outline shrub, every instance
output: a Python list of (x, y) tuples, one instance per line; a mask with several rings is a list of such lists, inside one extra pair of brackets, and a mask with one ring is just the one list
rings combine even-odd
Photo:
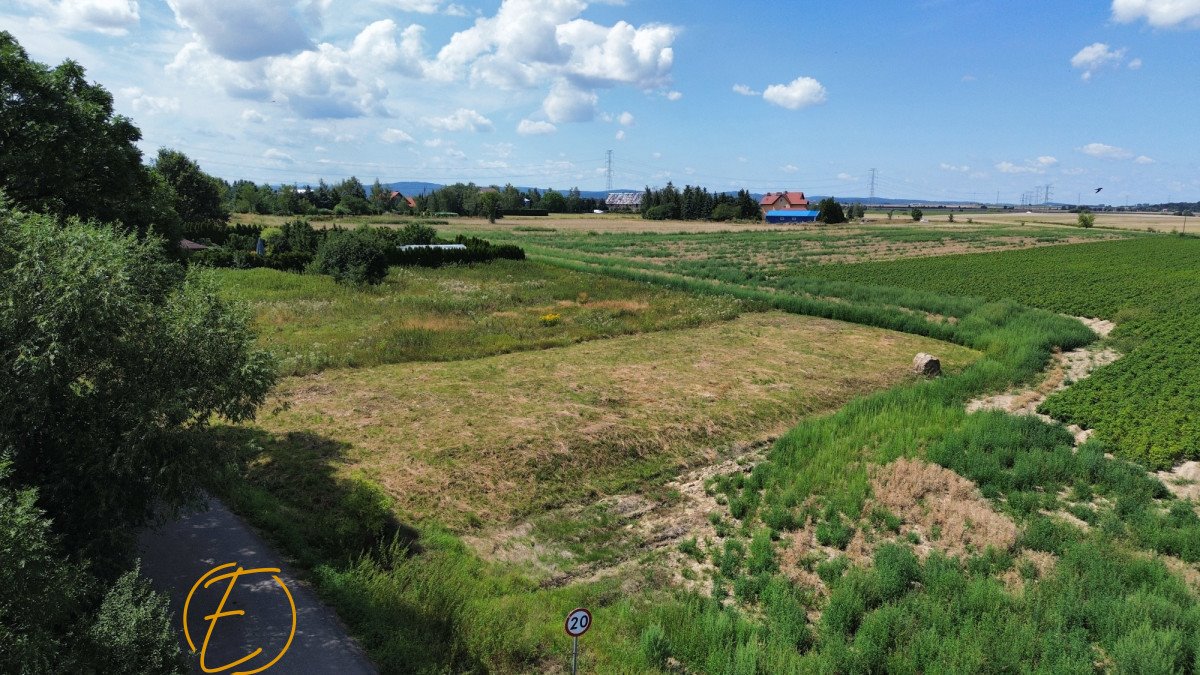
[(561, 315), (556, 313), (547, 313), (539, 318), (541, 325), (545, 327), (552, 327), (558, 325), (561, 320)]
[(312, 269), (319, 273), (331, 275), (339, 283), (358, 285), (378, 284), (386, 277), (388, 263), (387, 256), (370, 234), (359, 230), (330, 233), (320, 247), (312, 264)]
[(723, 222), (736, 219), (740, 214), (740, 210), (736, 204), (723, 203), (715, 206), (711, 214), (711, 219), (715, 221)]
[(1081, 211), (1078, 216), (1077, 221), (1079, 226), (1083, 228), (1089, 228), (1093, 227), (1095, 220), (1095, 216), (1091, 212)]
[(640, 639), (642, 654), (648, 664), (655, 668), (665, 668), (670, 652), (669, 643), (666, 634), (661, 625), (656, 623), (648, 626), (643, 630)]
[(654, 220), (667, 220), (671, 218), (671, 208), (665, 204), (648, 208), (643, 214), (643, 219)]
[(848, 558), (844, 555), (840, 555), (821, 562), (816, 567), (816, 572), (823, 582), (828, 586), (833, 586), (835, 582), (839, 580), (851, 564)]
[(764, 528), (757, 531), (751, 541), (750, 552), (748, 567), (750, 574), (757, 575), (766, 572), (775, 572), (778, 568), (775, 558), (770, 530)]
[(437, 232), (433, 227), (419, 223), (409, 223), (402, 229), (398, 231), (401, 245), (425, 245), (434, 243), (437, 237)]
[(911, 217), (914, 222), (918, 222), (922, 220), (923, 216), (923, 211), (918, 208), (913, 208), (910, 213)]

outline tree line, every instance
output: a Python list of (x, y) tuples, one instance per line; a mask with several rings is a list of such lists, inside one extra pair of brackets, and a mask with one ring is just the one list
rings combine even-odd
[(705, 188), (688, 185), (682, 190), (677, 189), (671, 181), (664, 188), (658, 189), (645, 188), (641, 205), (641, 214), (644, 219), (655, 220), (715, 220), (719, 221), (738, 220), (761, 220), (761, 213), (758, 203), (747, 190), (740, 190), (735, 194), (710, 192)]

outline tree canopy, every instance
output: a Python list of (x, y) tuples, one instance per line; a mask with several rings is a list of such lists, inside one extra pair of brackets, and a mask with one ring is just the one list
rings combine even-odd
[(200, 226), (223, 225), (229, 220), (229, 214), (223, 202), (224, 183), (202, 171), (197, 163), (179, 151), (163, 148), (158, 153), (154, 168), (174, 191), (172, 205), (186, 228)]
[(179, 220), (172, 207), (166, 184), (142, 164), (142, 154), (135, 144), (142, 137), (139, 130), (128, 118), (114, 113), (112, 95), (100, 85), (87, 83), (83, 67), (70, 59), (53, 68), (32, 60), (11, 34), (0, 30), (0, 138), (0, 188), (19, 205), (32, 211), (48, 213), (60, 218), (71, 216), (123, 224), (126, 228), (144, 234), (152, 231), (177, 241)]
[(846, 222), (847, 218), (843, 209), (836, 199), (830, 197), (821, 200), (818, 204), (818, 213), (817, 220), (826, 224), (837, 224)]
[(197, 492), (197, 482), (218, 468), (197, 435), (215, 415), (239, 421), (253, 416), (275, 378), (270, 356), (256, 349), (247, 314), (221, 297), (214, 281), (204, 271), (184, 268), (163, 258), (159, 242), (72, 219), (61, 225), (49, 216), (18, 212), (0, 203), (0, 449), (10, 453), (14, 480), (39, 489), (41, 506), (54, 515), (56, 529), (73, 542), (101, 550), (117, 548), (130, 529), (145, 522), (156, 506), (179, 504)]

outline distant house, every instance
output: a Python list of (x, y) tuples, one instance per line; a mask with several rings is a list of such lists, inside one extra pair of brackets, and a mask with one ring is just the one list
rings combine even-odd
[(765, 220), (769, 211), (801, 211), (809, 209), (810, 203), (803, 192), (779, 192), (765, 194), (760, 200), (760, 207)]
[(605, 202), (610, 211), (640, 211), (643, 197), (643, 193), (639, 192), (630, 192), (628, 193), (610, 193), (606, 198)]
[(764, 213), (764, 218), (767, 223), (808, 223), (815, 222), (819, 214), (819, 211), (807, 210), (772, 210)]
[(398, 200), (402, 200), (411, 209), (416, 209), (416, 201), (411, 197), (406, 197), (397, 191), (391, 191), (387, 197), (389, 204), (395, 204)]

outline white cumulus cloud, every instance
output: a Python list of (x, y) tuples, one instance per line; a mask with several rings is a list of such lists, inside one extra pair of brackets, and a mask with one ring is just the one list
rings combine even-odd
[(1112, 0), (1112, 15), (1114, 20), (1120, 23), (1129, 23), (1143, 18), (1151, 26), (1161, 28), (1183, 27), (1190, 28), (1200, 27), (1200, 0)]
[(260, 57), (291, 53), (311, 47), (311, 43), (300, 21), (298, 8), (293, 3), (277, 0), (167, 0), (179, 24), (191, 30), (198, 40), (213, 54), (235, 61), (249, 61)]
[(138, 87), (122, 88), (121, 93), (129, 99), (135, 112), (145, 114), (160, 114), (177, 112), (181, 106), (177, 97), (153, 96), (148, 94)]
[(634, 115), (627, 111), (621, 114), (618, 118), (619, 124), (626, 127), (634, 125), (635, 121)]
[(545, 135), (556, 133), (557, 128), (554, 124), (544, 121), (535, 121), (527, 119), (522, 119), (517, 126), (517, 133), (524, 136)]
[(129, 29), (137, 25), (140, 19), (138, 0), (62, 0), (53, 6), (53, 13), (57, 15), (58, 23), (69, 30), (87, 30), (114, 36), (121, 36), (127, 34)]
[(732, 90), (736, 93), (745, 96), (749, 96), (753, 97), (760, 96), (762, 92), (752, 89), (750, 86), (742, 84), (733, 84)]
[(294, 161), (293, 157), (286, 153), (274, 148), (266, 150), (263, 154), (263, 158), (281, 163), (293, 163)]
[(1107, 66), (1116, 66), (1123, 63), (1127, 50), (1123, 48), (1114, 50), (1104, 43), (1098, 42), (1081, 49), (1073, 56), (1070, 62), (1073, 67), (1083, 71), (1082, 79), (1086, 81), (1091, 79), (1095, 72)]
[(777, 84), (768, 86), (761, 96), (768, 102), (792, 110), (796, 110), (825, 102), (827, 98), (827, 93), (823, 85), (815, 79), (808, 77), (800, 77), (787, 84)]
[(682, 92), (672, 90), (665, 93), (664, 95), (667, 100), (674, 102), (681, 100), (684, 96)]
[(586, 122), (592, 120), (594, 116), (598, 97), (594, 91), (578, 88), (571, 84), (564, 81), (554, 84), (543, 103), (543, 110), (551, 122), (557, 124), (575, 122)]
[(468, 131), (472, 132), (491, 131), (494, 127), (493, 122), (473, 109), (460, 108), (449, 116), (443, 117), (427, 117), (423, 121), (433, 129), (452, 132)]
[(1133, 156), (1133, 153), (1126, 149), (1101, 143), (1094, 142), (1083, 146), (1080, 151), (1092, 157), (1108, 159), (1128, 159)]
[(1135, 163), (1143, 165), (1148, 165), (1156, 163), (1155, 160), (1145, 155), (1141, 155), (1134, 159)]
[(267, 121), (267, 117), (253, 109), (244, 109), (241, 114), (241, 119), (246, 122), (253, 123), (264, 123)]
[(1042, 166), (1053, 166), (1059, 163), (1056, 157), (1050, 156), (1041, 156), (1037, 158), (1037, 163)]
[(393, 144), (398, 143), (414, 143), (415, 139), (403, 130), (392, 128), (388, 128), (379, 135), (384, 142)]

